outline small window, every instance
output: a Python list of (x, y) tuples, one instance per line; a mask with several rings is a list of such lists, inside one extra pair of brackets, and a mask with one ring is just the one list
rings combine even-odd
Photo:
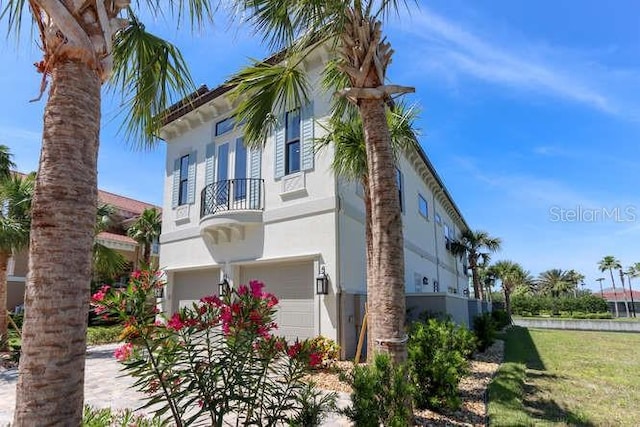
[(178, 204), (183, 205), (188, 203), (188, 188), (189, 184), (188, 180), (189, 170), (189, 155), (186, 155), (180, 158), (180, 172), (179, 195), (179, 200)]
[(437, 213), (435, 213), (435, 221), (437, 224), (441, 224), (441, 218), (439, 214)]
[(301, 158), (300, 151), (300, 110), (298, 109), (286, 113), (286, 124), (285, 157), (285, 174), (288, 175), (300, 171)]
[(420, 214), (425, 218), (428, 219), (428, 204), (425, 198), (420, 194), (418, 194), (418, 202), (419, 210)]
[(396, 175), (397, 179), (397, 183), (399, 195), (400, 211), (404, 213), (403, 204), (403, 180), (402, 173), (400, 169), (396, 168), (397, 173)]
[(233, 117), (229, 117), (229, 118), (223, 120), (217, 123), (216, 122), (215, 131), (215, 135), (218, 136), (222, 135), (230, 131), (234, 128), (235, 123)]
[(448, 239), (450, 235), (450, 231), (449, 226), (447, 223), (444, 223), (443, 227), (443, 231), (444, 237)]

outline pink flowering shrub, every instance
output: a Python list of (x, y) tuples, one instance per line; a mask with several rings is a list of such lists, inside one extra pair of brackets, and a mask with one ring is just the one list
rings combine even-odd
[[(277, 326), (274, 322), (278, 300), (275, 296), (265, 291), (263, 283), (256, 281), (240, 286), (222, 299), (215, 295), (205, 296), (196, 304), (159, 320), (154, 306), (153, 289), (164, 285), (156, 272), (140, 271), (132, 274), (129, 285), (124, 291), (102, 288), (94, 294), (92, 300), (95, 310), (106, 315), (117, 316), (125, 326), (121, 337), (126, 343), (116, 350), (115, 356), (123, 365), (125, 370), (136, 379), (135, 387), (148, 395), (148, 406), (160, 404), (157, 415), (170, 414), (172, 424), (179, 426), (205, 422), (210, 425), (220, 425), (230, 417), (238, 417), (243, 425), (268, 425), (293, 423), (299, 414), (309, 411), (309, 406), (319, 392), (302, 382), (308, 368), (321, 366), (324, 357), (317, 347), (308, 341), (289, 344), (284, 338), (277, 336)], [(333, 397), (322, 402), (333, 402)]]

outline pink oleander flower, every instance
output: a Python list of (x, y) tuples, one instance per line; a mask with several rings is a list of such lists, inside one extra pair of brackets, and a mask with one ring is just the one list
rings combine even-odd
[(258, 311), (254, 310), (252, 310), (249, 315), (249, 318), (252, 323), (258, 324), (262, 324), (262, 316)]
[(314, 367), (316, 367), (322, 364), (322, 355), (319, 353), (314, 353), (316, 352), (309, 354), (309, 366)]
[(255, 297), (260, 299), (263, 295), (262, 289), (264, 288), (264, 283), (263, 283), (259, 281), (254, 280), (250, 281), (251, 294)]
[(177, 331), (181, 329), (185, 326), (185, 324), (182, 320), (179, 313), (174, 313), (170, 320), (167, 323), (167, 327), (176, 331)]
[(247, 294), (248, 293), (248, 289), (246, 285), (240, 285), (238, 288), (237, 293), (239, 296), (243, 296)]
[(210, 296), (206, 296), (201, 298), (200, 301), (201, 302), (205, 304), (212, 305), (218, 307), (219, 307), (223, 304), (219, 297), (216, 295), (212, 295)]
[(114, 355), (117, 360), (121, 362), (128, 360), (131, 356), (133, 352), (133, 345), (130, 343), (125, 343), (125, 344), (119, 347), (114, 351)]
[(288, 357), (294, 358), (298, 355), (301, 349), (302, 348), (301, 343), (297, 342), (296, 343), (288, 348), (287, 353), (290, 356)]
[(132, 272), (130, 277), (133, 279), (138, 279), (140, 278), (142, 274), (140, 270), (137, 270)]
[(271, 308), (278, 304), (279, 301), (278, 300), (273, 294), (266, 294), (268, 295), (264, 298), (267, 299), (267, 307), (270, 308)]

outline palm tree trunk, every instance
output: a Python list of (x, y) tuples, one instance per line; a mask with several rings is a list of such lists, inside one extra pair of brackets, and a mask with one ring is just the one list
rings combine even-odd
[(386, 119), (385, 106), (382, 100), (370, 99), (361, 99), (358, 106), (362, 119), (366, 145), (371, 205), (371, 248), (370, 267), (374, 275), (367, 280), (367, 286), (369, 313), (369, 339), (372, 339), (375, 352), (388, 352), (395, 362), (403, 362), (407, 358), (405, 323), (406, 309), (404, 275), (404, 261), (402, 224), (399, 195), (389, 132)]
[(624, 300), (626, 315), (627, 318), (630, 318), (630, 313), (627, 295), (626, 294), (626, 290), (624, 282), (624, 278), (622, 270), (620, 270), (620, 276), (621, 284), (623, 292), (623, 296)]
[(101, 82), (96, 72), (87, 65), (71, 60), (61, 59), (52, 66), (51, 87), (44, 115), (44, 128), (40, 165), (36, 180), (32, 209), (32, 226), (30, 239), (29, 272), (25, 296), (25, 313), (14, 426), (61, 425), (80, 425), (82, 419), (87, 320), (95, 219), (97, 204), (96, 173), (100, 118)]
[(6, 351), (8, 348), (8, 328), (7, 305), (7, 267), (10, 254), (4, 251), (0, 251), (0, 351)]
[(474, 290), (474, 295), (475, 299), (483, 300), (483, 292), (480, 283), (479, 275), (477, 269), (477, 261), (474, 257), (470, 261), (470, 267), (472, 271), (472, 279)]
[[(375, 274), (375, 269), (372, 260), (373, 249), (372, 228), (371, 211), (372, 207), (371, 202), (371, 196), (368, 177), (364, 176), (362, 180), (363, 192), (363, 197), (365, 212), (365, 245), (366, 271), (367, 289), (374, 288), (376, 282), (374, 278)], [(372, 363), (375, 350), (373, 343), (375, 342), (375, 337), (370, 334), (374, 332), (368, 327), (367, 342), (367, 361)]]
[(144, 245), (143, 257), (145, 265), (145, 268), (150, 268), (151, 245), (151, 244), (147, 242)]
[(509, 320), (511, 320), (512, 313), (511, 310), (510, 295), (511, 291), (508, 291), (505, 287), (504, 289), (505, 307)]
[(614, 301), (615, 313), (615, 317), (617, 318), (619, 317), (618, 304), (617, 294), (616, 290), (615, 283), (611, 267), (610, 270), (610, 274), (612, 282), (612, 285), (614, 293)]

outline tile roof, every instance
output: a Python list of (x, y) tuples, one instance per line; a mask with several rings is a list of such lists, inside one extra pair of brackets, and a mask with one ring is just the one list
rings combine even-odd
[(152, 204), (147, 203), (127, 197), (119, 195), (102, 190), (98, 190), (98, 199), (100, 203), (112, 205), (113, 207), (136, 214), (141, 214), (146, 208), (153, 208), (160, 209), (160, 207)]
[(131, 244), (136, 245), (137, 243), (131, 238), (125, 235), (123, 235), (107, 232), (100, 232), (96, 237), (98, 239), (114, 241)]

